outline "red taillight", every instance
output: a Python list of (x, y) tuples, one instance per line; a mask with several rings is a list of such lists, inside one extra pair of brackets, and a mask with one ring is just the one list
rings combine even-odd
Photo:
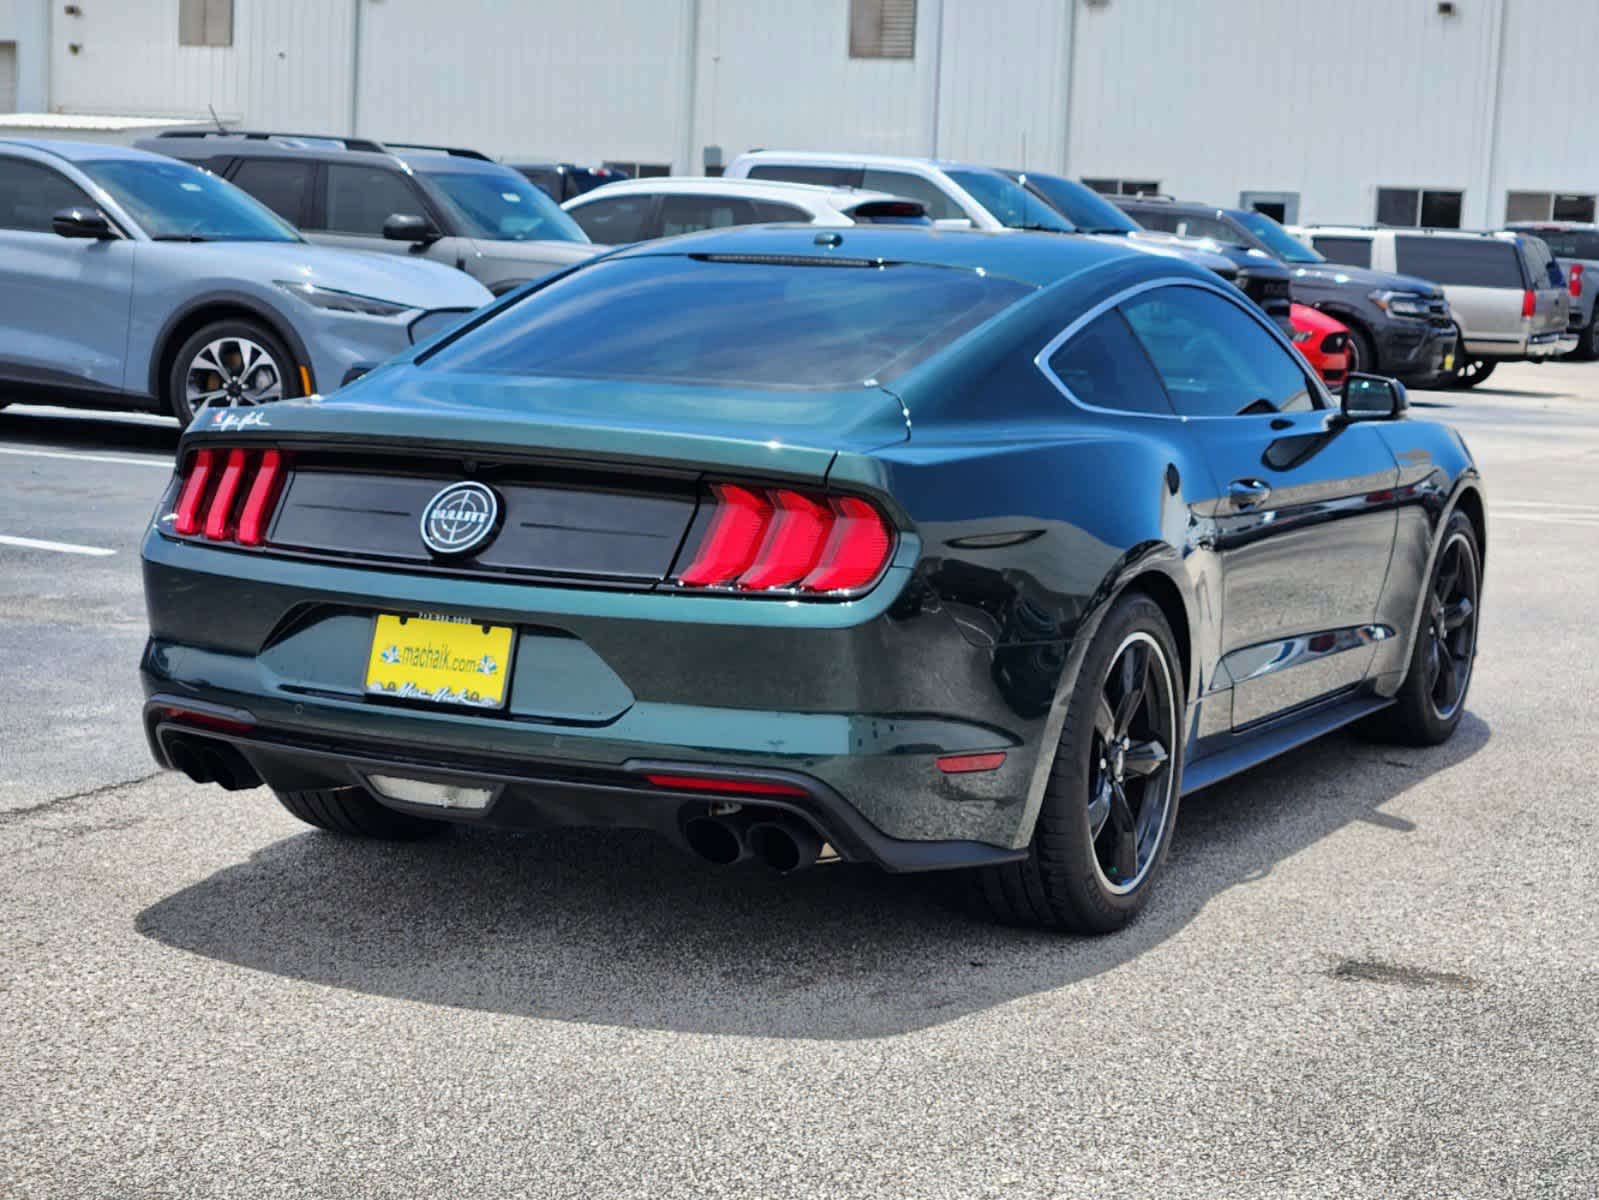
[(161, 710), (166, 719), (227, 733), (244, 734), (251, 732), (254, 727), (252, 722), (236, 720), (215, 715), (176, 707), (168, 707)]
[(285, 471), (282, 453), (275, 450), (260, 451), (237, 449), (204, 449), (196, 452), (187, 469), (173, 512), (173, 531), (180, 536), (202, 535), (210, 541), (233, 541), (246, 546), (261, 546), (283, 485)]
[(778, 782), (741, 780), (722, 777), (708, 777), (650, 773), (645, 775), (645, 779), (653, 786), (675, 790), (763, 796), (780, 796), (800, 798), (807, 796), (805, 789), (796, 785)]
[(238, 522), (237, 538), (241, 545), (254, 546), (262, 545), (268, 520), (276, 503), (282, 480), (282, 456), (277, 450), (264, 452)]
[(1532, 318), (1536, 312), (1536, 293), (1530, 289), (1524, 291), (1522, 310), (1522, 318)]
[(747, 590), (760, 590), (794, 585), (810, 573), (820, 558), (832, 522), (831, 511), (825, 503), (792, 490), (780, 489), (770, 493), (774, 512), (754, 562), (738, 579), (738, 587)]
[(231, 532), (230, 525), (236, 500), (242, 484), (247, 462), (246, 452), (239, 448), (230, 452), (208, 510), (204, 530), (207, 540), (218, 541), (227, 539)]
[(201, 526), (201, 505), (214, 470), (216, 452), (209, 450), (201, 450), (196, 455), (185, 478), (174, 512), (174, 528), (177, 533), (187, 536), (197, 533)]
[(872, 504), (860, 498), (830, 496), (788, 488), (763, 489), (722, 483), (711, 485), (711, 513), (708, 526), (688, 566), (675, 577), (685, 587), (726, 587), (748, 592), (844, 593), (857, 591), (875, 580), (892, 553), (893, 534), (886, 520)]
[(691, 565), (680, 575), (680, 582), (689, 586), (707, 586), (730, 582), (743, 572), (754, 559), (771, 512), (771, 505), (761, 494), (736, 485), (721, 484), (712, 486), (715, 508), (710, 527)]
[(1578, 298), (1582, 295), (1584, 266), (1579, 263), (1574, 263), (1568, 269), (1568, 285), (1570, 297)]

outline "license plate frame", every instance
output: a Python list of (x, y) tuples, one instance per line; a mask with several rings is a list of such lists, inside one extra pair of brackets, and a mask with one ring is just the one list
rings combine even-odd
[(368, 695), (473, 711), (503, 711), (509, 700), (517, 629), (489, 622), (435, 613), (375, 613), (363, 686)]

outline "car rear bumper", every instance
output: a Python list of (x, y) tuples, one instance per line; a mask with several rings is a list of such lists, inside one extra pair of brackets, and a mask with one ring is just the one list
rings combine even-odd
[(1525, 337), (1485, 339), (1468, 336), (1466, 340), (1466, 352), (1472, 357), (1499, 361), (1540, 360), (1564, 355), (1576, 349), (1579, 341), (1577, 334), (1567, 331), (1541, 333)]
[[(911, 576), (903, 562), (866, 598), (846, 604), (798, 603), (498, 583), (296, 561), (179, 543), (152, 531), (146, 540), (144, 570), (151, 634), (141, 665), (151, 739), (159, 762), (174, 765), (161, 746), (166, 708), (236, 711), (248, 733), (191, 728), (188, 734), (234, 741), (260, 777), (277, 788), (346, 786), (372, 764), (509, 781), (485, 821), (521, 828), (552, 822), (675, 828), (685, 799), (637, 786), (640, 763), (802, 779), (820, 831), (844, 853), (900, 869), (990, 860), (1026, 843), (1025, 816), (1055, 676), (1043, 681), (996, 665), (994, 649), (969, 640), (948, 612), (893, 603)], [(445, 612), (515, 627), (517, 643), (506, 710), (491, 713), (423, 705), (365, 693), (375, 612)], [(939, 757), (1004, 751), (1003, 765), (981, 773), (945, 773)], [(896, 842), (962, 844), (940, 850), (893, 847)]]

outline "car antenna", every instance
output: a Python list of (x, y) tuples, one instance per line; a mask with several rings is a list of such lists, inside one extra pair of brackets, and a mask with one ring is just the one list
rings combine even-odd
[(228, 130), (215, 111), (214, 106), (208, 103), (208, 110), (219, 132), (226, 134)]

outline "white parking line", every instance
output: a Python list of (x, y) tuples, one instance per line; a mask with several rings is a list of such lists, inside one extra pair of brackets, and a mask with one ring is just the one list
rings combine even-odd
[(1599, 529), (1599, 510), (1585, 513), (1563, 513), (1493, 512), (1490, 517), (1490, 523), (1503, 520), (1522, 521)]
[(0, 545), (95, 557), (103, 557), (115, 555), (116, 550), (16, 536), (0, 535)]
[(1599, 506), (1570, 504), (1551, 502), (1531, 501), (1501, 500), (1492, 503), (1491, 507), (1496, 509), (1511, 508), (1520, 508), (1558, 510), (1565, 510), (1574, 512), (1599, 514)]
[(0, 446), (0, 454), (41, 458), (155, 467), (172, 471), (171, 459), (160, 456), (132, 457), (76, 452), (39, 450), (8, 446)]

